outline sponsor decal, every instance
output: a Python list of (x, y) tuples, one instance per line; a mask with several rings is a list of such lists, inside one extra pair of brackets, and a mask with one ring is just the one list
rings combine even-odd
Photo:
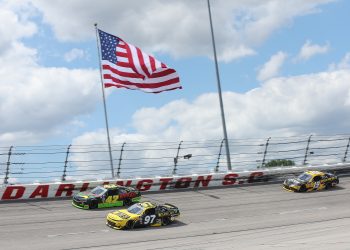
[(129, 192), (131, 193), (127, 193), (121, 194), (119, 196), (119, 200), (127, 198), (133, 198), (137, 196), (135, 192)]

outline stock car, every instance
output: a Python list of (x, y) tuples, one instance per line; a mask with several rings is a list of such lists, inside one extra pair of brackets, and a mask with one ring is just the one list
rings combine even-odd
[(131, 206), (127, 209), (119, 210), (112, 212), (107, 215), (106, 221), (106, 225), (112, 228), (117, 229), (131, 229), (135, 227), (158, 226), (164, 226), (172, 223), (180, 214), (179, 209), (175, 206), (167, 203), (163, 204), (158, 204), (151, 202), (143, 202), (141, 203), (137, 203)]
[(73, 196), (72, 205), (78, 208), (87, 209), (105, 208), (110, 207), (124, 206), (128, 206), (132, 204), (140, 201), (141, 197), (141, 193), (137, 190), (131, 187), (126, 187), (118, 185), (109, 184), (109, 185), (98, 186), (88, 192), (81, 192)]
[(316, 190), (319, 191), (319, 190), (328, 189), (335, 186), (339, 183), (339, 178), (335, 175), (331, 173), (329, 173), (318, 171), (306, 171), (298, 176), (297, 178), (288, 179), (284, 181), (283, 186), (283, 188), (289, 191), (300, 192), (308, 192)]

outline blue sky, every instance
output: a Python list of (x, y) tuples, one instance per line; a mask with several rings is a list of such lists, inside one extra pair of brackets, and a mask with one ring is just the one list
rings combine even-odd
[[(108, 89), (107, 106), (113, 144), (125, 141), (168, 141), (218, 139), (222, 138), (222, 132), (207, 8), (205, 0), (183, 1), (152, 0), (147, 2), (139, 0), (123, 1), (89, 1), (78, 0), (66, 1), (54, 0), (12, 1), (4, 0), (0, 2), (1, 33), (0, 50), (1, 63), (0, 78), (0, 146), (20, 145), (77, 144), (106, 143), (106, 138), (94, 26), (97, 21), (100, 29), (116, 35), (154, 55), (179, 73), (183, 89), (157, 94), (147, 94), (142, 92), (119, 89)], [(229, 138), (265, 138), (271, 136), (286, 136), (315, 133), (322, 134), (332, 134), (347, 133), (350, 123), (350, 37), (346, 29), (350, 21), (350, 2), (343, 0), (282, 1), (272, 0), (228, 1), (212, 1), (212, 14), (219, 58), (220, 73)]]

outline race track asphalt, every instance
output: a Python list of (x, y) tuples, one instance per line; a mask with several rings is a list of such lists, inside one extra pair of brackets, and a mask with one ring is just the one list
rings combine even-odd
[(127, 231), (111, 229), (105, 225), (105, 218), (107, 213), (116, 209), (92, 210), (81, 210), (71, 206), (70, 200), (62, 200), (13, 203), (0, 203), (0, 250), (27, 250), (100, 249), (189, 249), (193, 250), (206, 249), (327, 249), (350, 249), (350, 178), (342, 178), (338, 187), (326, 191), (306, 193), (294, 193), (283, 190), (280, 184), (246, 186), (218, 189), (151, 194), (145, 194), (142, 200), (149, 200), (161, 203), (167, 202), (178, 206), (182, 212), (178, 222), (169, 226), (157, 228), (144, 228)]

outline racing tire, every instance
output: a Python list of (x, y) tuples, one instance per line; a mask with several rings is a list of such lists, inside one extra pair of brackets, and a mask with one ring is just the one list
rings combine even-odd
[(307, 190), (305, 185), (302, 185), (299, 190), (299, 192), (306, 192)]
[(171, 217), (166, 216), (168, 217), (163, 217), (162, 220), (162, 225), (166, 226), (167, 225), (171, 224), (172, 222), (170, 218)]
[(89, 205), (89, 209), (94, 209), (98, 208), (98, 203), (96, 201), (92, 201)]
[(125, 199), (123, 205), (125, 206), (129, 206), (133, 204), (132, 200), (130, 199)]
[(326, 190), (330, 189), (332, 186), (332, 184), (331, 183), (327, 183), (325, 187)]
[(135, 224), (134, 221), (131, 220), (127, 222), (124, 228), (126, 230), (128, 230), (133, 229)]

